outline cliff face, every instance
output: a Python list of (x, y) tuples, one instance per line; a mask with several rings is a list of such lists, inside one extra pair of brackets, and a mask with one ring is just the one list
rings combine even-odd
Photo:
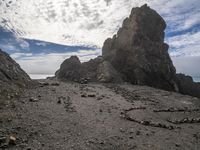
[(168, 53), (168, 45), (164, 41), (164, 31), (166, 26), (165, 22), (160, 15), (146, 5), (145, 5), (140, 8), (133, 8), (130, 16), (124, 20), (122, 27), (118, 31), (117, 35), (114, 35), (112, 39), (110, 38), (105, 41), (104, 45), (102, 50), (103, 58), (111, 63), (117, 71), (121, 73), (124, 80), (136, 84), (147, 85), (168, 90), (178, 90), (178, 89), (175, 83), (175, 74), (176, 72)]

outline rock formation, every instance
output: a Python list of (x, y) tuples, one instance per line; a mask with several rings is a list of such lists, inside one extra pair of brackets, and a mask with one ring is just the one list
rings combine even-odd
[(176, 81), (177, 79), (176, 83), (177, 82), (179, 88), (179, 92), (186, 95), (191, 95), (197, 97), (199, 97), (200, 99), (200, 83), (197, 83), (193, 82), (193, 81), (192, 77), (184, 75), (185, 74), (177, 74), (176, 77), (177, 75)]
[(71, 56), (70, 58), (65, 60), (61, 65), (60, 69), (56, 72), (56, 78), (64, 81), (68, 80), (69, 81), (79, 81), (79, 82), (84, 79), (92, 81), (109, 82), (121, 82), (122, 80), (120, 77), (120, 75), (118, 73), (108, 61), (102, 60), (104, 59), (100, 56), (87, 62), (82, 63), (82, 64), (77, 56)]
[[(179, 92), (179, 87), (181, 93), (190, 95), (195, 96), (200, 96), (192, 92), (191, 93), (192, 89), (185, 89), (185, 84), (182, 84), (182, 80), (184, 82), (188, 79), (182, 78), (178, 75), (176, 77), (176, 70), (174, 66), (168, 53), (169, 46), (164, 42), (164, 38), (165, 34), (164, 31), (166, 27), (166, 23), (162, 18), (157, 12), (146, 5), (144, 5), (141, 7), (133, 8), (129, 17), (124, 20), (122, 26), (117, 33), (113, 38), (108, 38), (104, 43), (102, 51), (102, 55), (94, 59), (87, 62), (81, 64), (78, 58), (74, 56), (64, 61), (59, 70), (56, 74), (56, 79), (67, 80), (72, 80), (76, 79), (78, 82), (82, 78), (88, 78), (92, 81), (107, 82), (129, 82), (133, 84), (146, 85), (154, 87), (171, 91), (175, 91)], [(196, 83), (193, 87), (196, 89)], [(195, 92), (199, 92), (198, 91), (194, 90)]]
[(112, 39), (107, 39), (104, 44), (102, 52), (104, 59), (108, 61), (113, 65), (116, 70), (122, 74), (123, 80), (136, 84), (147, 85), (168, 90), (178, 90), (175, 81), (175, 74), (176, 72), (168, 53), (168, 45), (164, 43), (164, 31), (166, 26), (165, 22), (160, 15), (146, 5), (139, 8), (133, 8), (130, 16), (124, 20), (122, 27), (118, 31), (117, 35), (114, 35)]
[(0, 49), (0, 86), (0, 93), (2, 96), (2, 93), (11, 88), (14, 89), (16, 87), (23, 87), (27, 86), (32, 82), (30, 78), (20, 67), (8, 54), (4, 52)]

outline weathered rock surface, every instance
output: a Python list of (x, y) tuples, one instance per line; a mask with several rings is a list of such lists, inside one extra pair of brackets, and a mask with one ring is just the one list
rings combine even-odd
[(0, 49), (0, 86), (0, 93), (2, 96), (4, 92), (6, 95), (6, 91), (10, 89), (10, 88), (14, 89), (16, 87), (24, 87), (31, 83), (32, 82), (30, 78), (20, 67), (8, 54), (4, 52)]
[(176, 75), (176, 70), (169, 55), (168, 50), (168, 45), (164, 41), (165, 32), (166, 24), (162, 17), (155, 11), (146, 5), (141, 7), (133, 8), (129, 17), (125, 19), (122, 26), (117, 33), (113, 38), (108, 38), (104, 43), (102, 51), (102, 56), (100, 56), (87, 62), (81, 64), (80, 60), (74, 56), (64, 61), (60, 69), (56, 74), (56, 78), (63, 80), (74, 80), (74, 78), (79, 81), (83, 78), (88, 78), (92, 81), (107, 82), (129, 82), (133, 84), (146, 85), (170, 91), (175, 91), (193, 96), (199, 97), (199, 88), (200, 88), (199, 84), (195, 84), (191, 79), (189, 82), (187, 78)]
[(98, 66), (97, 75), (97, 80), (101, 82), (113, 82), (117, 83), (122, 82), (121, 76), (110, 63), (111, 62), (105, 61), (104, 61)]
[(71, 81), (78, 79), (80, 79), (81, 75), (81, 63), (78, 57), (76, 56), (72, 56), (68, 59), (67, 59), (62, 63), (60, 68), (56, 73), (57, 78), (64, 80), (73, 80)]
[(147, 85), (168, 90), (178, 90), (175, 81), (175, 74), (176, 72), (168, 53), (168, 45), (164, 41), (164, 31), (166, 26), (165, 22), (160, 15), (146, 5), (139, 8), (133, 8), (130, 16), (124, 20), (122, 27), (118, 31), (117, 35), (114, 35), (112, 39), (108, 38), (105, 42), (102, 50), (103, 58), (111, 63), (117, 71), (121, 73), (124, 80), (130, 82), (134, 84)]
[(196, 97), (200, 97), (200, 83), (197, 83), (193, 82), (193, 81), (192, 77), (184, 75), (185, 74), (179, 74), (175, 75), (177, 76), (177, 82), (179, 89), (180, 93), (188, 95), (191, 95)]

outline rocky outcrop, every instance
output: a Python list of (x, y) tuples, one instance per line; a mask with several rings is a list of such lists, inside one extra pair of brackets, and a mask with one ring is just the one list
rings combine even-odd
[(63, 62), (60, 69), (56, 74), (56, 78), (63, 80), (73, 80), (74, 77), (77, 80), (81, 80), (81, 78), (88, 78), (92, 81), (105, 82), (129, 82), (133, 84), (146, 85), (154, 87), (171, 91), (176, 91), (181, 93), (199, 97), (199, 84), (195, 84), (192, 80), (187, 77), (180, 75), (176, 75), (176, 70), (169, 55), (168, 50), (169, 46), (164, 42), (166, 23), (158, 13), (146, 5), (141, 7), (133, 8), (129, 17), (125, 19), (122, 26), (117, 33), (113, 38), (108, 38), (104, 43), (102, 51), (102, 56), (100, 56), (87, 62), (81, 64), (77, 57), (74, 59), (70, 58)]
[(71, 56), (70, 58), (65, 60), (61, 65), (60, 69), (57, 71), (55, 75), (57, 79), (65, 81), (76, 81), (80, 82), (86, 79), (94, 82), (96, 81), (103, 82), (121, 82), (122, 80), (119, 74), (108, 61), (102, 60), (104, 59), (100, 56), (87, 62), (81, 63), (78, 57), (76, 56)]
[(200, 98), (200, 83), (197, 83), (193, 82), (193, 81), (192, 77), (184, 75), (185, 74), (178, 74), (176, 75), (177, 77), (177, 82), (179, 89), (180, 93), (187, 95), (189, 95), (193, 96), (198, 97)]
[(32, 82), (30, 78), (20, 67), (8, 54), (4, 52), (0, 49), (0, 86), (0, 94), (3, 95), (2, 93), (5, 93), (6, 95), (6, 91), (10, 89), (14, 89), (16, 87), (25, 87), (31, 84)]
[(114, 35), (112, 39), (110, 38), (105, 41), (102, 51), (103, 58), (111, 63), (116, 70), (121, 73), (124, 81), (132, 82), (130, 83), (134, 84), (147, 85), (163, 89), (177, 91), (178, 89), (175, 83), (175, 75), (176, 71), (169, 56), (168, 51), (168, 45), (164, 41), (164, 31), (166, 26), (165, 22), (160, 15), (146, 5), (139, 8), (133, 8), (130, 16), (124, 20), (122, 27), (118, 31), (117, 35)]
[(76, 56), (71, 56), (70, 58), (65, 60), (61, 65), (60, 69), (56, 72), (56, 77), (63, 80), (73, 80), (71, 81), (79, 79), (81, 76), (81, 63), (78, 57)]

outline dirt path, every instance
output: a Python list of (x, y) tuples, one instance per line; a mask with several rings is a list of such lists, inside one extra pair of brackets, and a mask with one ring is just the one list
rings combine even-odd
[(47, 150), (113, 150), (152, 149), (161, 149), (200, 150), (200, 100), (196, 98), (159, 90), (143, 86), (101, 84), (88, 84), (84, 85), (76, 83), (66, 83), (52, 84), (56, 82), (45, 80), (48, 84), (40, 86), (34, 89), (24, 91), (19, 98), (15, 99), (4, 108), (0, 109), (1, 115), (0, 136), (5, 137), (12, 135), (17, 138), (16, 145), (9, 145), (5, 142), (0, 142), (2, 149), (15, 149)]

